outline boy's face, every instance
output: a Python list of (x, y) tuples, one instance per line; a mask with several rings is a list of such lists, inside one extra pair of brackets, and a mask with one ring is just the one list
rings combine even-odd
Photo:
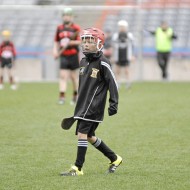
[(126, 32), (127, 31), (127, 27), (125, 26), (119, 26), (119, 32)]
[(73, 16), (68, 14), (64, 14), (63, 16), (63, 20), (64, 24), (68, 24), (72, 22), (73, 22)]
[(167, 30), (168, 26), (169, 25), (165, 22), (162, 22), (161, 27), (163, 30)]
[(97, 51), (97, 40), (93, 37), (83, 37), (82, 40), (81, 44), (82, 48), (82, 51), (88, 53), (97, 53), (98, 49)]
[(3, 40), (5, 41), (9, 41), (10, 40), (10, 36), (3, 36)]

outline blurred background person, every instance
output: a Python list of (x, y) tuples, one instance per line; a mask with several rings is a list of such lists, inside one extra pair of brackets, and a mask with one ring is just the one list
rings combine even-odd
[(113, 51), (112, 42), (112, 34), (110, 29), (106, 29), (105, 32), (105, 42), (103, 50), (103, 52), (107, 59), (108, 58), (111, 62), (110, 58), (111, 59)]
[(2, 30), (2, 35), (3, 39), (2, 43), (0, 45), (0, 89), (1, 91), (4, 87), (4, 69), (7, 68), (8, 74), (9, 79), (11, 87), (12, 90), (16, 90), (17, 88), (16, 84), (14, 80), (13, 73), (13, 69), (16, 57), (16, 51), (13, 43), (10, 38), (11, 38), (11, 32), (8, 30), (4, 30), (3, 32)]
[(155, 30), (157, 31), (149, 31), (151, 34), (155, 36), (156, 44), (157, 57), (157, 61), (162, 73), (162, 78), (165, 80), (169, 79), (168, 78), (168, 73), (167, 68), (168, 70), (168, 64), (172, 49), (172, 41), (173, 39), (177, 39), (177, 37), (172, 28), (167, 25), (169, 24), (165, 21), (162, 21), (160, 26)]
[(118, 23), (118, 32), (113, 35), (114, 51), (113, 56), (114, 56), (113, 58), (116, 64), (115, 70), (116, 78), (118, 82), (119, 87), (120, 85), (120, 81), (121, 71), (124, 70), (125, 72), (126, 86), (128, 89), (131, 85), (129, 73), (129, 68), (130, 62), (134, 59), (133, 52), (134, 39), (133, 34), (128, 31), (128, 22), (124, 20), (120, 20)]
[(60, 71), (59, 92), (59, 104), (64, 104), (65, 100), (65, 95), (67, 88), (67, 83), (69, 78), (71, 78), (73, 86), (73, 97), (71, 102), (72, 104), (76, 102), (77, 96), (78, 83), (77, 74), (77, 70), (79, 67), (79, 49), (80, 39), (79, 35), (80, 31), (80, 26), (76, 25), (73, 21), (73, 12), (72, 8), (65, 8), (63, 12), (63, 23), (58, 26), (56, 31), (54, 43), (53, 54), (55, 59), (60, 58)]

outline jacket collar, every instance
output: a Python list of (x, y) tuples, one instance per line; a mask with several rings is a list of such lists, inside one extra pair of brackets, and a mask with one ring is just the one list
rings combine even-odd
[(100, 56), (104, 53), (101, 51), (100, 51), (96, 53), (90, 53), (85, 55), (87, 61), (90, 62), (91, 62), (98, 59), (100, 57), (102, 57)]

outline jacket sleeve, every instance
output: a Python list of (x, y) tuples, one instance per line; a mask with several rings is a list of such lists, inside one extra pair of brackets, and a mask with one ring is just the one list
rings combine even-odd
[(172, 39), (176, 39), (174, 40), (178, 39), (178, 37), (175, 32), (174, 34), (173, 32), (172, 37)]
[(109, 116), (116, 114), (118, 109), (118, 97), (119, 99), (118, 91), (118, 86), (113, 72), (111, 68), (110, 64), (107, 63), (102, 61), (101, 64), (104, 76), (104, 78), (106, 82), (108, 85), (110, 96), (109, 101), (109, 105), (108, 112)]
[(156, 31), (148, 31), (151, 35), (155, 35), (156, 33)]

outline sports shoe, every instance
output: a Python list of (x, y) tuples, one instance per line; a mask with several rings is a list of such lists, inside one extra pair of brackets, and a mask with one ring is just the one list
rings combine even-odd
[(77, 166), (72, 166), (70, 170), (65, 172), (60, 173), (61, 176), (79, 176), (84, 174), (82, 170), (80, 171), (79, 171)]
[(4, 85), (2, 84), (0, 84), (0, 90), (3, 90), (4, 89)]
[(17, 90), (17, 86), (14, 84), (13, 84), (9, 87), (13, 90)]
[(70, 103), (70, 105), (75, 105), (77, 103), (75, 101), (71, 100)]
[(64, 98), (60, 98), (58, 102), (58, 104), (63, 105), (65, 102)]
[(114, 173), (117, 168), (122, 162), (122, 158), (118, 155), (117, 156), (117, 160), (113, 161), (115, 162), (110, 163), (110, 165), (108, 169), (107, 173)]
[(127, 90), (130, 89), (132, 84), (128, 82), (127, 84), (126, 82), (126, 88)]

